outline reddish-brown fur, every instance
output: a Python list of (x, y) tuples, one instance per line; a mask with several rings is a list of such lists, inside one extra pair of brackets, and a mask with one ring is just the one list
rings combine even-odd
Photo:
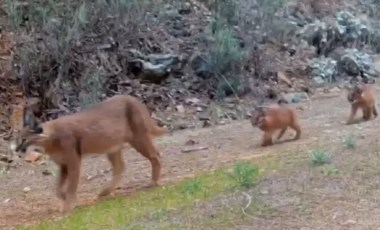
[(294, 109), (281, 105), (276, 104), (272, 104), (264, 108), (259, 108), (252, 112), (251, 117), (251, 123), (253, 126), (257, 126), (260, 130), (264, 131), (263, 137), (262, 141), (261, 146), (268, 146), (273, 144), (272, 137), (275, 131), (281, 130), (277, 138), (278, 141), (283, 135), (289, 126), (296, 131), (296, 135), (293, 140), (299, 139), (301, 134), (301, 130), (296, 113)]
[(43, 147), (52, 160), (60, 166), (60, 174), (57, 185), (57, 196), (62, 202), (61, 211), (68, 211), (75, 207), (76, 195), (81, 168), (81, 161), (85, 155), (93, 153), (105, 153), (113, 168), (113, 175), (110, 184), (101, 191), (99, 196), (104, 196), (109, 194), (115, 190), (121, 179), (124, 169), (124, 163), (122, 157), (122, 151), (124, 144), (128, 143), (151, 162), (152, 168), (152, 179), (153, 185), (158, 185), (161, 170), (160, 153), (154, 145), (152, 138), (164, 134), (166, 130), (157, 126), (150, 116), (146, 106), (139, 101), (135, 97), (118, 95), (110, 98), (90, 108), (74, 114), (61, 117), (55, 120), (49, 121), (39, 125), (27, 111), (26, 116), (27, 125), (16, 140), (17, 149), (24, 148), (30, 145), (34, 145)]
[(366, 121), (370, 120), (372, 116), (377, 117), (376, 98), (373, 90), (371, 86), (366, 84), (364, 85), (358, 85), (348, 90), (347, 100), (350, 102), (351, 106), (351, 112), (348, 120), (347, 121), (347, 125), (353, 124), (355, 116), (359, 108), (360, 109), (361, 109), (363, 113), (363, 119)]

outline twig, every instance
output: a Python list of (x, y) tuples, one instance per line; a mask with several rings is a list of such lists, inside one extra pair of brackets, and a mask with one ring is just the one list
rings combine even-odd
[(11, 137), (14, 131), (14, 127), (11, 127), (9, 131), (7, 132), (2, 133), (0, 136), (2, 138), (4, 139), (2, 140), (9, 140)]
[(209, 148), (206, 146), (201, 146), (199, 147), (198, 147), (186, 149), (180, 150), (184, 153), (187, 153), (196, 151), (205, 150)]
[(247, 207), (248, 209), (252, 202), (252, 197), (248, 194), (244, 192), (241, 193), (246, 196), (248, 200), (247, 204), (245, 205), (247, 206), (240, 208), (242, 209), (242, 213), (246, 216), (252, 219), (256, 219), (254, 217), (246, 213)]

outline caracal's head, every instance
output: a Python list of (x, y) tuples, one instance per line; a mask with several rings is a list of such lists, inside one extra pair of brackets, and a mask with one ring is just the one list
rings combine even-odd
[(352, 104), (359, 100), (362, 96), (363, 91), (363, 87), (361, 85), (357, 85), (357, 84), (351, 87), (346, 87), (347, 93), (347, 100)]
[(261, 122), (263, 118), (264, 120), (265, 114), (265, 107), (256, 107), (251, 111), (250, 118), (250, 119), (252, 126), (258, 126)]
[(40, 124), (40, 122), (36, 118), (33, 113), (30, 109), (26, 108), (25, 110), (24, 108), (23, 121), (23, 127), (16, 136), (14, 140), (11, 144), (11, 148), (13, 151), (25, 153), (26, 150), (28, 146), (35, 144), (37, 144), (47, 138), (47, 135), (43, 133), (43, 129)]

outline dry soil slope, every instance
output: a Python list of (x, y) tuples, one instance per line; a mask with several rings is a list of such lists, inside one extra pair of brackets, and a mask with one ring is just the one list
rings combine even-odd
[[(179, 131), (158, 139), (157, 142), (162, 152), (163, 160), (163, 183), (179, 180), (185, 177), (190, 177), (196, 173), (206, 170), (211, 170), (222, 165), (231, 164), (240, 159), (250, 159), (269, 154), (274, 155), (292, 151), (302, 151), (306, 152), (315, 146), (321, 145), (326, 146), (334, 146), (341, 142), (343, 137), (349, 133), (353, 133), (364, 137), (370, 134), (376, 134), (380, 123), (379, 119), (364, 123), (349, 126), (343, 125), (349, 114), (349, 108), (344, 90), (330, 94), (318, 95), (310, 101), (296, 105), (300, 109), (301, 124), (303, 128), (302, 138), (295, 142), (288, 142), (265, 148), (257, 147), (261, 137), (261, 131), (252, 128), (247, 120), (235, 122), (221, 126), (202, 129)], [(13, 170), (9, 174), (0, 177), (0, 226), (7, 226), (29, 222), (56, 215), (55, 197), (53, 188), (55, 180), (54, 176), (42, 176), (42, 170), (48, 166), (27, 165)], [(93, 157), (85, 160), (85, 166), (79, 190), (79, 203), (84, 205), (95, 201), (96, 193), (110, 176), (108, 171), (109, 165), (103, 157)], [(122, 187), (116, 194), (127, 194), (136, 189), (140, 189), (149, 183), (150, 175), (150, 166), (147, 161), (134, 151), (129, 149), (125, 155), (127, 166)], [(199, 142), (198, 146), (208, 146), (207, 150), (186, 153), (182, 153), (181, 149), (185, 148), (185, 144), (190, 138)], [(30, 192), (26, 194), (22, 191), (25, 186), (32, 188)], [(283, 138), (288, 138), (294, 133), (290, 132)], [(377, 94), (380, 94), (380, 87), (376, 85)], [(11, 199), (8, 203), (3, 203), (7, 199)]]

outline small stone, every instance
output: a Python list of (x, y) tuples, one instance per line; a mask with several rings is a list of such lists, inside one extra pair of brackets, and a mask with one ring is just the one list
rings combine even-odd
[(52, 175), (51, 171), (50, 171), (46, 169), (42, 171), (42, 174), (46, 176), (51, 175)]
[(24, 160), (27, 162), (32, 163), (37, 161), (41, 158), (42, 154), (38, 152), (34, 151), (33, 151), (29, 153), (25, 156)]
[(202, 112), (204, 110), (200, 107), (197, 107), (196, 111), (198, 112)]
[(346, 225), (353, 225), (357, 223), (355, 220), (350, 219), (348, 220), (343, 224)]
[(290, 88), (292, 85), (292, 83), (288, 78), (283, 72), (279, 71), (277, 74), (277, 76), (278, 80), (283, 82), (286, 83)]
[(188, 104), (196, 104), (200, 102), (201, 101), (197, 98), (189, 98), (184, 101)]
[(190, 140), (186, 141), (185, 145), (188, 146), (194, 145), (198, 143), (194, 140), (192, 139), (188, 139)]
[(191, 13), (191, 4), (187, 2), (185, 3), (184, 3), (182, 7), (178, 11), (179, 14), (187, 14)]
[(209, 121), (210, 119), (209, 115), (207, 113), (203, 112), (204, 113), (199, 113), (198, 116), (199, 120), (202, 121)]
[(208, 120), (204, 120), (202, 126), (204, 128), (212, 126), (211, 125), (210, 121)]
[(303, 92), (297, 92), (293, 93), (281, 94), (281, 100), (282, 100), (287, 103), (298, 103), (304, 101), (308, 101), (309, 99), (309, 97), (307, 93)]
[(319, 77), (315, 77), (313, 78), (314, 82), (318, 85), (321, 85), (325, 83), (324, 79), (323, 78), (318, 76)]
[(185, 113), (185, 109), (183, 105), (178, 105), (177, 107), (176, 105), (177, 112), (181, 113), (181, 114)]
[(330, 92), (333, 93), (337, 93), (341, 91), (338, 87), (332, 87), (334, 88), (330, 89)]
[(4, 155), (0, 154), (0, 161), (3, 162), (7, 163), (8, 164), (13, 162), (13, 161), (10, 156), (6, 155)]
[(91, 180), (95, 178), (95, 176), (93, 175), (87, 175), (86, 178), (86, 180)]
[(5, 204), (10, 202), (11, 199), (9, 198), (7, 199), (5, 199), (3, 203)]
[(177, 125), (177, 127), (179, 130), (183, 130), (189, 128), (189, 126), (188, 125), (184, 123), (181, 123)]
[(31, 188), (30, 187), (26, 187), (23, 189), (23, 193), (24, 191), (26, 193), (31, 191)]

